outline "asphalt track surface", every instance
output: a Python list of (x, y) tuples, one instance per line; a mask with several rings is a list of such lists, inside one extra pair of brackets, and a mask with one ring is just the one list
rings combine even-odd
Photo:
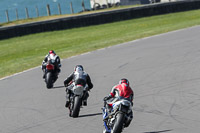
[[(55, 88), (51, 89), (46, 89), (44, 81), (42, 79), (42, 72), (40, 68), (35, 68), (31, 70), (0, 80), (0, 133), (101, 133), (103, 129), (103, 125), (101, 111), (103, 104), (102, 100), (110, 91), (113, 86), (118, 83), (119, 79), (124, 77), (128, 78), (135, 92), (134, 107), (134, 119), (129, 127), (122, 132), (127, 133), (200, 133), (200, 26), (190, 28), (142, 39), (99, 50), (78, 56), (62, 60), (62, 71), (57, 82), (55, 84)], [(68, 115), (68, 109), (64, 108), (65, 102), (65, 89), (63, 85), (64, 80), (73, 70), (75, 64), (82, 64), (91, 77), (94, 87), (91, 91), (88, 101), (88, 106), (81, 109), (79, 118), (70, 118)]]

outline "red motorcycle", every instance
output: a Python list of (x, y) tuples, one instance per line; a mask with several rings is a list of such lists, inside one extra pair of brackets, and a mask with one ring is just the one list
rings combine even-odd
[(52, 88), (54, 83), (57, 79), (57, 75), (55, 71), (55, 69), (54, 62), (56, 61), (50, 58), (49, 57), (46, 65), (45, 78), (46, 86), (48, 89)]

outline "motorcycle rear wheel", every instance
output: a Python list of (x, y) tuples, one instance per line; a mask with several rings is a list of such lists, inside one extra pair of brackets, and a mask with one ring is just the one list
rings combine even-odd
[(78, 96), (77, 95), (74, 99), (74, 105), (71, 112), (71, 116), (74, 117), (74, 118), (79, 116), (80, 109), (81, 103), (81, 98)]
[(46, 73), (46, 87), (49, 89), (53, 87), (52, 78), (52, 74), (53, 73), (50, 72)]

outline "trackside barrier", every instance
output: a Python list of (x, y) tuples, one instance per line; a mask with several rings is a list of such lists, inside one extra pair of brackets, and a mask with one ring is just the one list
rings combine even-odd
[(200, 0), (189, 0), (185, 1), (181, 1), (164, 3), (154, 4), (143, 6), (131, 8), (109, 11), (98, 13), (93, 13), (85, 15), (81, 15), (75, 16), (56, 19), (52, 20), (42, 21), (24, 24), (20, 25), (5, 27), (1, 27), (0, 30), (0, 40), (14, 37), (26, 35), (36, 33), (51, 31), (59, 30), (68, 29), (86, 26), (102, 24), (119, 21), (137, 18), (149, 16), (156, 15), (171, 13), (185, 11), (197, 9), (200, 9)]

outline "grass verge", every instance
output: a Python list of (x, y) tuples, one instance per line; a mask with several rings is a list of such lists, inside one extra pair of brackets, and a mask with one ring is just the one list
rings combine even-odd
[(118, 44), (145, 37), (167, 32), (192, 26), (200, 24), (200, 10), (195, 10), (193, 11), (183, 12), (164, 15), (155, 16), (137, 19), (106, 24), (73, 29), (60, 31), (49, 32), (36, 34), (13, 38), (5, 40), (0, 41), (0, 56), (1, 54), (0, 63), (0, 78), (10, 75), (14, 73), (18, 72), (40, 65), (44, 57), (50, 49), (54, 49), (61, 58), (65, 58), (83, 53), (101, 48)]

